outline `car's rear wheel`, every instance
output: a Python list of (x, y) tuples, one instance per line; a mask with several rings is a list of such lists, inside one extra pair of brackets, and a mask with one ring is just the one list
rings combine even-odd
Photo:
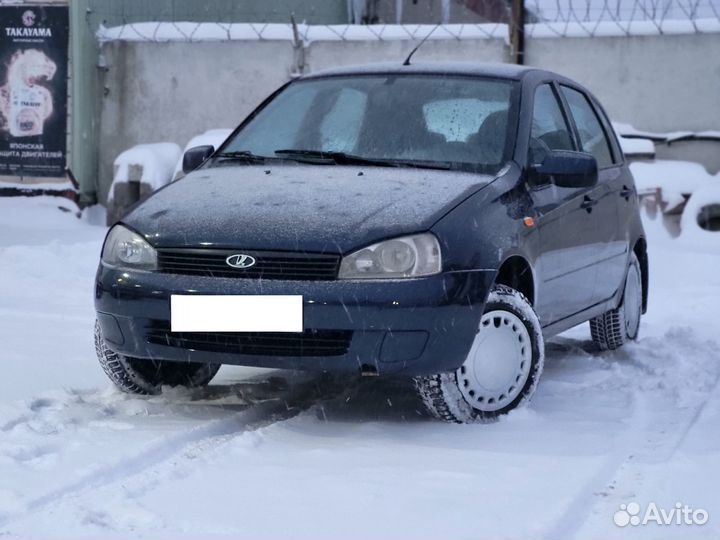
[(497, 285), (491, 291), (476, 335), (468, 356), (462, 366), (454, 372), (417, 377), (415, 383), (418, 393), (428, 409), (436, 417), (450, 422), (465, 423), (477, 421), (492, 421), (516, 408), (528, 400), (534, 392), (542, 371), (544, 360), (544, 345), (539, 321), (531, 305), (521, 293), (504, 285)]
[(159, 361), (133, 358), (116, 353), (109, 349), (103, 337), (100, 325), (96, 321), (95, 330), (95, 346), (98, 359), (103, 369), (112, 382), (121, 390), (130, 393), (145, 395), (160, 394), (162, 386), (184, 386), (190, 388), (204, 386), (208, 384), (218, 372), (220, 365), (200, 363)]
[(636, 340), (638, 336), (643, 306), (641, 267), (636, 255), (632, 253), (630, 259), (624, 287), (623, 296), (620, 306), (590, 320), (591, 335), (594, 342), (603, 350), (615, 350), (629, 341)]

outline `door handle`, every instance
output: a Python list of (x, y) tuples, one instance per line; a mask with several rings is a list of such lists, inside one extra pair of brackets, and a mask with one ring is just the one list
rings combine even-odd
[(627, 201), (629, 201), (629, 198), (634, 194), (634, 190), (624, 185), (621, 191), (620, 192), (620, 196), (626, 200)]
[(598, 200), (592, 198), (592, 197), (585, 195), (583, 201), (581, 204), (581, 208), (585, 209), (588, 213), (591, 213), (593, 208), (597, 203), (598, 205)]

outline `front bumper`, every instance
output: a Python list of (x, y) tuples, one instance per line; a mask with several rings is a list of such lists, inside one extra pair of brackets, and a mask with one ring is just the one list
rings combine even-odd
[[(146, 272), (121, 271), (100, 264), (96, 278), (95, 303), (99, 322), (108, 346), (117, 353), (138, 358), (217, 363), (285, 369), (415, 375), (437, 373), (456, 369), (463, 363), (477, 331), (487, 295), (495, 277), (494, 271), (449, 272), (426, 278), (380, 281), (284, 281), (188, 276)], [(172, 294), (260, 295), (301, 294), (304, 300), (304, 327), (313, 331), (352, 331), (346, 351), (328, 356), (319, 356), (237, 353), (220, 349), (202, 350), (181, 346), (171, 337), (163, 345), (156, 339), (158, 327), (170, 328), (170, 298)]]

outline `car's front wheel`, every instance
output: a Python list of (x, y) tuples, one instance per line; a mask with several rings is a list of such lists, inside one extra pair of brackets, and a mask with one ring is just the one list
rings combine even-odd
[(436, 417), (450, 422), (465, 423), (477, 421), (492, 421), (514, 409), (528, 400), (534, 392), (542, 372), (544, 360), (544, 346), (540, 323), (530, 303), (520, 292), (503, 285), (496, 285), (490, 293), (480, 325), (469, 353), (463, 365), (453, 372), (417, 377), (415, 383), (418, 393), (428, 409)]
[(99, 362), (107, 375), (118, 388), (125, 392), (144, 395), (160, 394), (162, 386), (183, 386), (191, 388), (207, 385), (218, 372), (220, 365), (188, 362), (173, 362), (132, 358), (113, 352), (107, 345), (103, 337), (100, 325), (96, 321), (95, 330), (95, 348)]

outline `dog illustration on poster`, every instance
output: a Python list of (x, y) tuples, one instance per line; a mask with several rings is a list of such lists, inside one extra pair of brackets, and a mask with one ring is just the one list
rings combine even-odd
[(53, 111), (53, 97), (50, 90), (42, 84), (53, 79), (57, 70), (56, 64), (43, 52), (37, 49), (26, 49), (15, 52), (10, 61), (7, 71), (7, 78), (4, 84), (0, 89), (0, 130), (8, 132), (14, 137), (38, 136), (43, 134), (45, 121), (50, 117)]

